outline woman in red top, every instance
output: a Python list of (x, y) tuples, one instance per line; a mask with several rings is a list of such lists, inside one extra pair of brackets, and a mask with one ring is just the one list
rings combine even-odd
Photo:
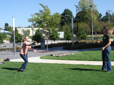
[(24, 36), (23, 39), (23, 43), (22, 47), (20, 51), (20, 55), (23, 60), (25, 61), (22, 65), (18, 71), (19, 71), (23, 72), (25, 69), (28, 62), (28, 56), (27, 55), (28, 49), (33, 51), (36, 52), (38, 51), (32, 49), (30, 45), (34, 44), (35, 43), (37, 42), (35, 41), (31, 44), (28, 43), (28, 36)]

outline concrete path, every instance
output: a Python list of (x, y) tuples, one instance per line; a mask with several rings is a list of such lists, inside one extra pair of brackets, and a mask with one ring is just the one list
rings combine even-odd
[[(40, 59), (40, 57), (32, 57), (28, 58), (29, 62), (34, 63), (49, 63), (62, 64), (79, 64), (82, 65), (80, 64), (87, 65), (102, 65), (102, 61), (82, 61), (68, 60), (54, 60), (44, 59)], [(11, 62), (25, 62), (21, 59), (12, 59)], [(112, 66), (114, 66), (114, 62), (110, 62), (112, 63)]]
[[(44, 59), (40, 59), (41, 55), (42, 56), (53, 54), (65, 53), (74, 52), (80, 51), (81, 53), (81, 51), (94, 50), (99, 50), (102, 48), (96, 48), (88, 49), (74, 50), (64, 50), (60, 47), (56, 48), (52, 48), (50, 49), (49, 47), (49, 50), (50, 52), (41, 53), (41, 51), (45, 51), (46, 49), (47, 48), (43, 49), (36, 49), (40, 52), (39, 53), (35, 53), (31, 51), (28, 52), (28, 56), (29, 54), (28, 58), (30, 63), (49, 63), (64, 64), (76, 64), (91, 65), (102, 65), (102, 61), (84, 61), (70, 60), (54, 60)], [(0, 59), (10, 58), (10, 61), (13, 62), (24, 62), (22, 58), (20, 57), (19, 52), (20, 51), (17, 51), (15, 56), (13, 53), (13, 50), (11, 53), (11, 51), (9, 52), (0, 52)], [(110, 63), (112, 64), (113, 67), (114, 65), (114, 61)], [(113, 46), (112, 48), (114, 48)]]

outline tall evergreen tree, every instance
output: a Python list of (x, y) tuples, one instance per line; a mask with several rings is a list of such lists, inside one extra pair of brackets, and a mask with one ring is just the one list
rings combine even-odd
[(7, 23), (5, 23), (5, 28), (3, 29), (8, 30), (9, 24)]
[[(18, 31), (16, 27), (15, 30), (15, 41), (16, 43), (21, 42), (22, 42), (22, 35), (18, 33)], [(13, 42), (14, 38), (14, 34), (12, 33), (10, 38), (10, 42)]]
[(67, 40), (71, 40), (72, 39), (72, 35), (71, 30), (68, 26), (65, 26), (64, 38)]
[(67, 23), (67, 25), (71, 23), (71, 19), (73, 16), (72, 12), (68, 9), (65, 9), (63, 13), (61, 15), (61, 24), (60, 22), (61, 26), (62, 26), (66, 25)]

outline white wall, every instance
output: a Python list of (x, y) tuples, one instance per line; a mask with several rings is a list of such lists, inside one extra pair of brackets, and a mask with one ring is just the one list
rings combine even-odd
[[(30, 30), (30, 35), (28, 36), (30, 36), (34, 35), (37, 29), (40, 29), (38, 28), (34, 28), (34, 30), (32, 34), (32, 29), (30, 28), (17, 28), (18, 32), (23, 35), (24, 35), (22, 30), (24, 29), (25, 30)], [(43, 29), (41, 28), (40, 28), (41, 30)]]
[(59, 35), (60, 38), (64, 38), (64, 32), (57, 32), (61, 35)]

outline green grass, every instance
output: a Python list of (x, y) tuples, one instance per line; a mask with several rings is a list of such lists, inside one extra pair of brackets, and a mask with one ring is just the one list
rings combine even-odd
[[(102, 54), (101, 50), (95, 50), (93, 51), (79, 51), (81, 54), (70, 55), (66, 56), (54, 57), (56, 56), (47, 55), (40, 58), (42, 59), (50, 59), (63, 60), (78, 60), (91, 61), (102, 61)], [(112, 50), (111, 53), (110, 57), (111, 61), (114, 61), (114, 56), (113, 58), (114, 54), (114, 50)]]
[[(44, 64), (28, 63), (26, 71), (22, 72), (17, 72), (17, 70), (21, 65), (23, 63), (6, 62), (4, 64), (0, 64), (0, 85), (113, 85), (114, 83), (114, 72), (108, 73), (100, 71), (97, 70), (101, 69), (101, 66), (97, 66), (83, 65), (78, 65), (60, 64)], [(114, 67), (111, 68), (114, 69)]]

